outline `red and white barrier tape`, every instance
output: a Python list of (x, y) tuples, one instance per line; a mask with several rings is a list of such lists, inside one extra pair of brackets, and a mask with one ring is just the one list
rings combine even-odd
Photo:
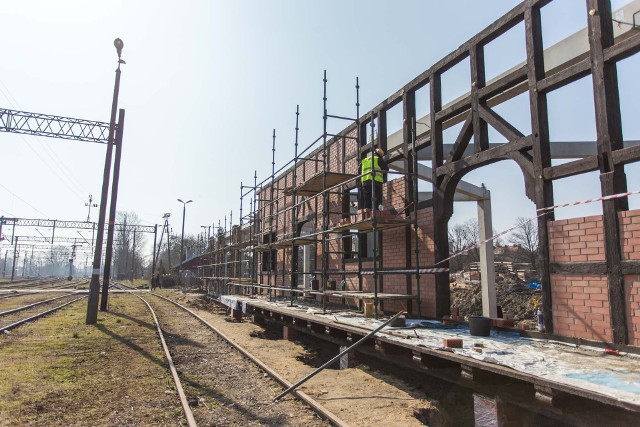
[(574, 202), (557, 205), (538, 209), (537, 212), (542, 212), (535, 216), (530, 218), (508, 229), (496, 234), (491, 237), (480, 242), (475, 245), (465, 249), (452, 255), (447, 258), (436, 263), (433, 265), (438, 265), (457, 257), (465, 254), (481, 246), (486, 243), (504, 235), (520, 227), (524, 224), (528, 223), (538, 218), (551, 213), (554, 209), (590, 203), (600, 201), (615, 199), (625, 197), (632, 195), (640, 194), (640, 190), (633, 191), (606, 196)]
[(568, 207), (600, 201), (615, 199), (629, 196), (631, 195), (640, 194), (640, 190), (636, 191), (633, 191), (606, 196), (603, 196), (591, 199), (557, 205), (552, 206), (538, 209), (537, 212), (549, 211), (558, 208)]

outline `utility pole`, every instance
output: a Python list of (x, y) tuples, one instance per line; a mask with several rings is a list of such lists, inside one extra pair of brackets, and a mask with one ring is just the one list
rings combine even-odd
[(189, 200), (185, 202), (180, 199), (176, 199), (183, 204), (183, 213), (182, 224), (181, 245), (180, 262), (178, 274), (179, 274), (179, 282), (181, 282), (182, 264), (183, 264), (184, 256), (184, 230), (185, 222), (186, 208), (186, 204), (190, 203), (194, 200)]
[(101, 203), (99, 209), (99, 216), (96, 243), (96, 248), (94, 255), (93, 267), (87, 304), (86, 324), (97, 324), (100, 285), (100, 274), (102, 259), (102, 247), (104, 235), (104, 226), (111, 168), (114, 139), (121, 72), (120, 65), (125, 62), (121, 58), (123, 43), (121, 39), (117, 38), (114, 42), (118, 56), (118, 65), (116, 73), (108, 139), (105, 161), (101, 199)]
[(94, 207), (98, 207), (98, 204), (92, 203), (93, 201), (92, 196), (90, 193), (88, 203), (85, 203), (85, 206), (88, 206), (88, 213), (86, 222), (90, 222), (90, 216), (91, 208)]
[(33, 260), (34, 252), (34, 248), (32, 245), (31, 258), (30, 256), (29, 269), (29, 277), (32, 277), (33, 273)]
[(14, 236), (14, 251), (12, 267), (11, 282), (13, 282), (15, 275), (15, 268), (17, 256), (18, 238), (18, 236)]
[(134, 228), (133, 236), (132, 255), (132, 272), (131, 277), (132, 275), (132, 281), (135, 280), (135, 255), (136, 235), (136, 231)]
[(69, 259), (69, 274), (67, 279), (70, 280), (72, 280), (73, 272), (73, 261), (76, 255), (76, 242), (74, 242), (74, 243), (72, 246), (72, 251), (71, 255)]
[(8, 250), (5, 250), (4, 262), (3, 271), (3, 278), (6, 277), (6, 270), (7, 260)]
[(170, 232), (171, 230), (167, 223), (167, 245), (168, 255), (169, 271), (171, 274), (171, 254), (170, 250), (171, 246), (170, 239)]
[(23, 260), (23, 268), (22, 277), (25, 277), (26, 269), (27, 256), (25, 256)]

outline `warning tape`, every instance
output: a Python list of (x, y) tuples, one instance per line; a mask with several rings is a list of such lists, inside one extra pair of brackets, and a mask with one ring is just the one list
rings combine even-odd
[(537, 212), (548, 211), (558, 208), (568, 207), (600, 201), (615, 199), (629, 196), (631, 195), (640, 194), (640, 190), (636, 190), (638, 191), (633, 191), (606, 196), (603, 196), (591, 199), (557, 205), (552, 206), (538, 209)]
[(605, 196), (568, 203), (556, 205), (538, 209), (537, 212), (542, 212), (535, 216), (530, 218), (508, 229), (494, 235), (480, 242), (475, 245), (458, 252), (441, 261), (435, 263), (436, 266), (459, 256), (466, 254), (488, 242), (492, 241), (532, 221), (550, 213), (555, 209), (601, 201), (615, 199), (625, 197), (632, 195), (640, 194), (640, 190), (639, 190)]

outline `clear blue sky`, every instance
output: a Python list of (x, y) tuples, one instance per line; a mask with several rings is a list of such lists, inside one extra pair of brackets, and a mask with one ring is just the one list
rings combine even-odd
[[(304, 146), (320, 135), (322, 128), (322, 70), (327, 69), (330, 113), (353, 116), (355, 76), (360, 76), (362, 113), (368, 110), (517, 4), (516, 0), (466, 1), (262, 1), (71, 1), (23, 0), (0, 4), (0, 25), (3, 37), (3, 59), (0, 63), (0, 107), (105, 121), (109, 120), (116, 56), (112, 41), (118, 36), (125, 42), (120, 104), (127, 112), (118, 209), (138, 212), (144, 224), (160, 223), (163, 212), (170, 212), (174, 234), (180, 231), (181, 208), (176, 198), (195, 200), (187, 209), (186, 233), (196, 233), (232, 212), (237, 224), (240, 182), (252, 183), (255, 169), (260, 181), (271, 172), (271, 129), (277, 129), (276, 169), (292, 157), (296, 103), (301, 106), (301, 142)], [(88, 194), (99, 200), (105, 149), (103, 145), (1, 133), (0, 214), (16, 217), (85, 220)], [(534, 207), (525, 197), (522, 176), (513, 164), (505, 162), (469, 174), (466, 179), (478, 185), (483, 181), (493, 193), (494, 228), (503, 229), (514, 223), (515, 217), (533, 215)], [(553, 140), (593, 140), (595, 136), (590, 80), (584, 79), (550, 98)], [(557, 0), (544, 9), (545, 44), (550, 45), (586, 26), (584, 2)], [(625, 138), (640, 139), (637, 121), (639, 61), (634, 57), (620, 66)], [(523, 31), (517, 28), (487, 49), (489, 78), (524, 59)], [(573, 178), (557, 185), (556, 202), (570, 201), (600, 194), (597, 174), (590, 174), (584, 179)], [(499, 112), (529, 130), (521, 98)], [(468, 81), (454, 75), (445, 79), (445, 98), (466, 92)], [(558, 212), (558, 218), (601, 212), (598, 205), (586, 209)], [(474, 216), (475, 207), (456, 206), (455, 222)], [(637, 166), (628, 167), (632, 191), (640, 176)], [(627, 2), (614, 0), (614, 10)], [(332, 130), (339, 131), (345, 123), (336, 123)]]

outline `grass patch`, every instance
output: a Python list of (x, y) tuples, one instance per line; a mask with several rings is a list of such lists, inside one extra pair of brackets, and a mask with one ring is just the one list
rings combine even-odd
[(100, 313), (98, 325), (85, 325), (86, 300), (82, 300), (52, 315), (0, 337), (0, 425), (71, 425), (178, 424), (182, 416), (179, 401), (175, 395), (166, 393), (170, 379), (161, 346), (154, 330), (148, 327), (153, 321), (145, 305), (130, 295), (111, 295), (110, 313)]

